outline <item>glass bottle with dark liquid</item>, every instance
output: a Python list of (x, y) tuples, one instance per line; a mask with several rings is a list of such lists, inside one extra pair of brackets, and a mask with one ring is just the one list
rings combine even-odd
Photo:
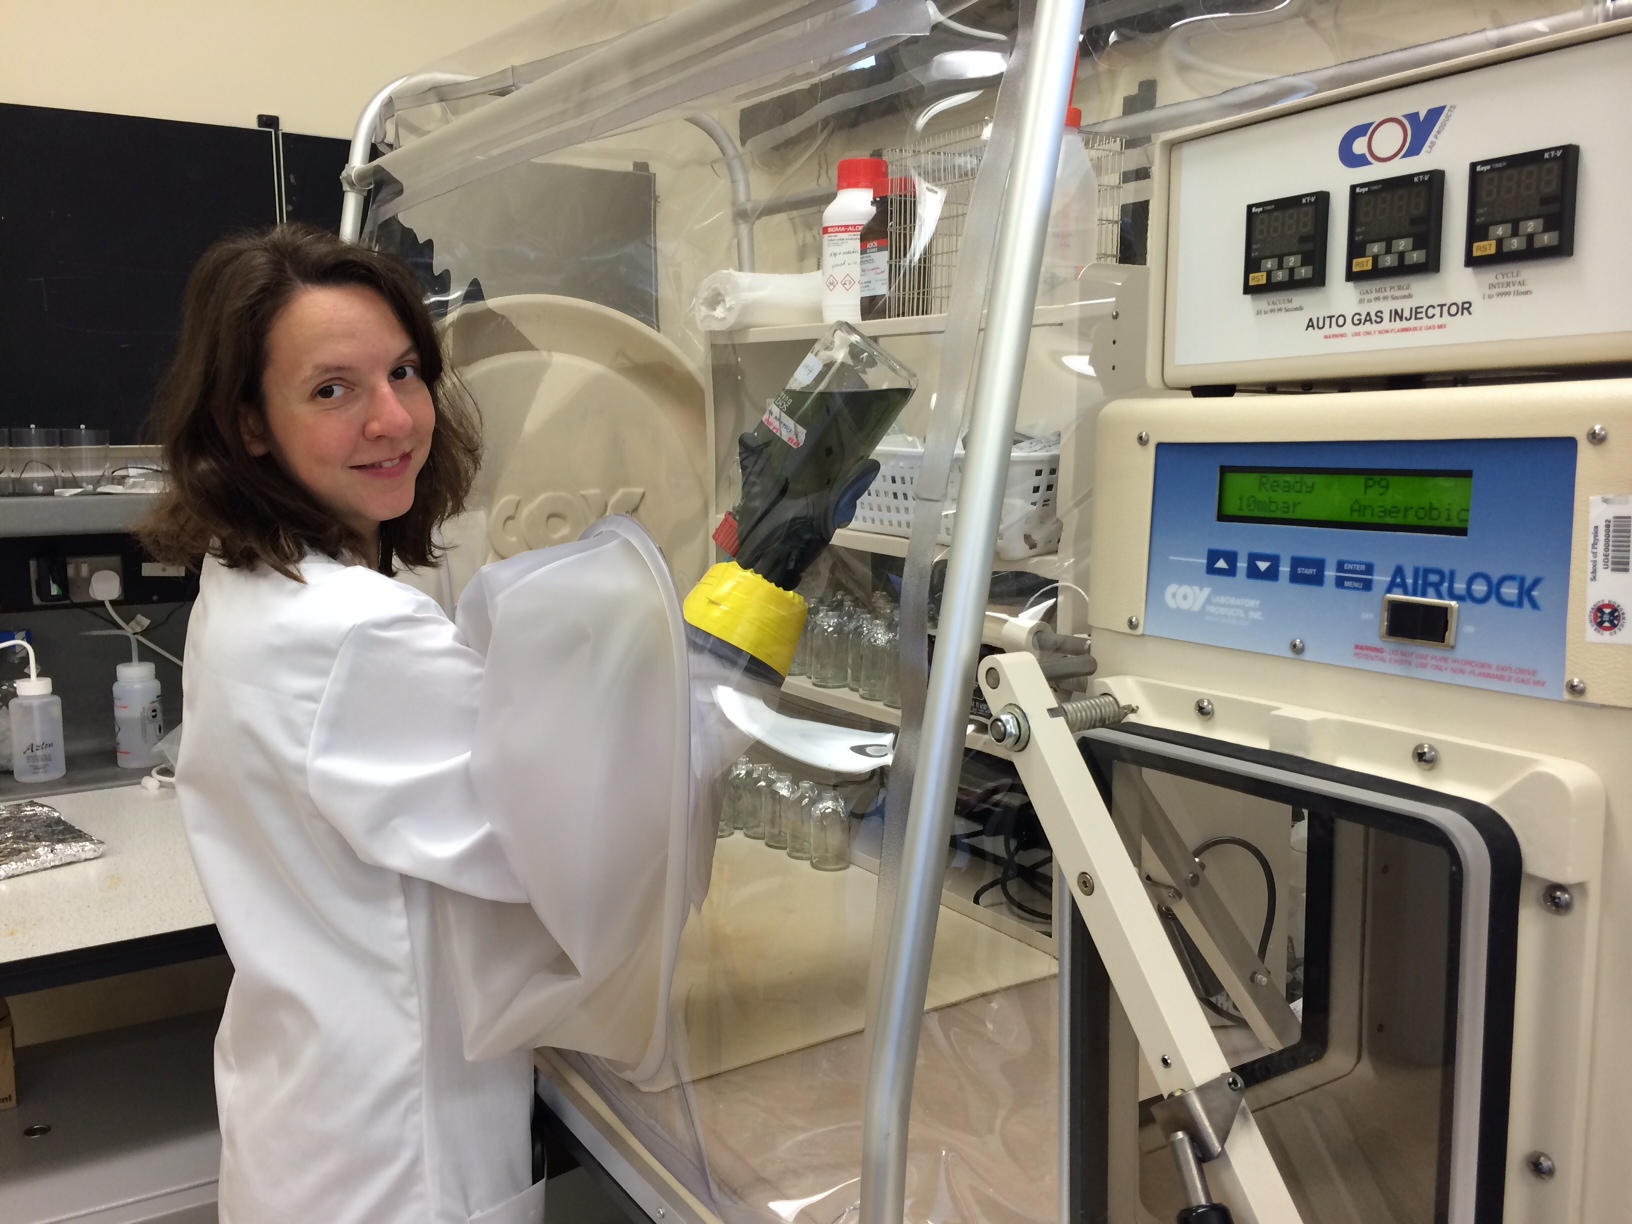
[(855, 503), (878, 470), (871, 455), (915, 391), (916, 376), (852, 326), (843, 322), (834, 324), (816, 344), (752, 430), (738, 438), (743, 491), (735, 509), (738, 563), (779, 585), (791, 587), (810, 560), (853, 515)]

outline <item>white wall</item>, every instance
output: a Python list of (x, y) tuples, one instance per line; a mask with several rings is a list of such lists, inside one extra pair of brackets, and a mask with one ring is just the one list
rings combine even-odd
[(287, 131), (349, 138), (361, 108), (379, 87), (452, 51), (500, 31), (545, 7), (545, 0), (13, 0), (0, 0), (0, 102), (98, 111), (253, 128), (258, 113), (278, 114)]

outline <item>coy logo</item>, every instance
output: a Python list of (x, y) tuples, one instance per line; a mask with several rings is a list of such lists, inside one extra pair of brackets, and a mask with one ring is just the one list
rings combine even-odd
[(1447, 119), (1448, 107), (1440, 104), (1425, 111), (1387, 117), (1370, 123), (1358, 124), (1346, 131), (1339, 140), (1338, 155), (1343, 165), (1356, 169), (1417, 156), (1423, 152), (1428, 143)]
[(1211, 588), (1185, 584), (1169, 584), (1164, 593), (1164, 598), (1168, 607), (1178, 610), (1198, 611), (1206, 604)]

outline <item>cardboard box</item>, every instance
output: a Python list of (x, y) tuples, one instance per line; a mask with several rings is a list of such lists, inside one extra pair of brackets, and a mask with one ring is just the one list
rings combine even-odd
[(4, 1001), (0, 999), (0, 1110), (16, 1108), (14, 1032), (8, 1008)]

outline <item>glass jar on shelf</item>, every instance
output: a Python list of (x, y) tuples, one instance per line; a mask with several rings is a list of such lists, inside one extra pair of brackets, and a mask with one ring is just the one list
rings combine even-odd
[(819, 794), (814, 782), (807, 780), (799, 784), (788, 812), (787, 831), (787, 856), (797, 861), (809, 861), (811, 857), (811, 839), (810, 824), (812, 809)]
[(877, 622), (869, 613), (857, 612), (850, 623), (847, 645), (847, 687), (859, 693), (863, 686), (867, 640)]
[(767, 814), (772, 808), (774, 797), (772, 789), (777, 771), (771, 765), (761, 764), (754, 768), (752, 786), (747, 789), (742, 809), (743, 817), (742, 831), (747, 838), (764, 840)]
[[(872, 619), (866, 629), (863, 645), (863, 665), (859, 695), (864, 699), (883, 703), (891, 691), (890, 679), (897, 666), (896, 653), (897, 636), (885, 620)], [(898, 700), (899, 684), (893, 686)]]
[(810, 652), (810, 679), (818, 688), (843, 688), (848, 682), (848, 614), (838, 606), (828, 606), (818, 614), (811, 629), (812, 637)]
[(813, 605), (810, 609), (799, 639), (793, 659), (788, 672), (789, 677), (806, 675), (810, 670), (810, 650), (813, 633), (813, 624), (822, 609), (820, 605)]
[(777, 772), (774, 777), (766, 816), (764, 841), (767, 848), (785, 850), (789, 843), (788, 825), (792, 816), (798, 787), (791, 775), (786, 772)]
[(744, 801), (752, 782), (753, 765), (745, 756), (734, 763), (728, 773), (723, 791), (721, 810), (717, 824), (717, 838), (727, 838), (742, 827), (742, 814)]
[(836, 791), (829, 789), (822, 791), (812, 806), (810, 818), (811, 846), (811, 866), (822, 871), (845, 870), (850, 864), (850, 841), (851, 833), (849, 812), (845, 802)]

